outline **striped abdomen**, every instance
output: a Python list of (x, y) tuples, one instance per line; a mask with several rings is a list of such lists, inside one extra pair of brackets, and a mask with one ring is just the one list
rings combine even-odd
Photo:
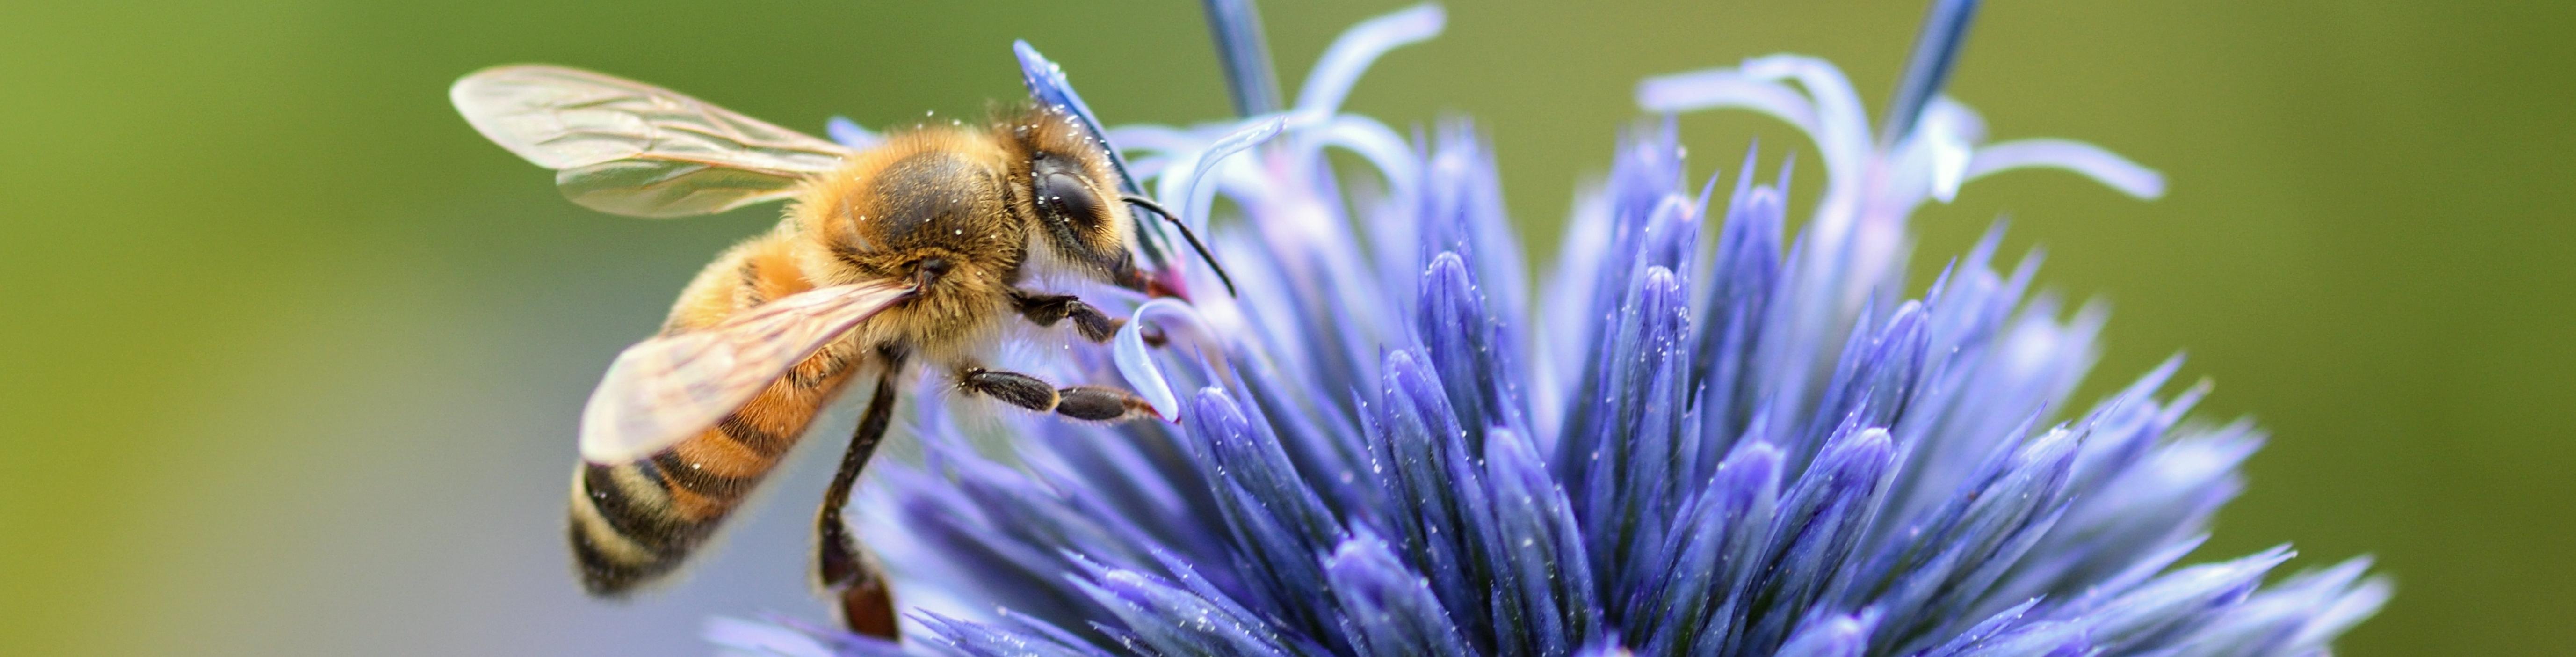
[(584, 585), (594, 595), (617, 596), (675, 570), (777, 465), (816, 414), (823, 401), (847, 379), (844, 372), (819, 380), (781, 379), (758, 398), (711, 429), (644, 460), (617, 465), (578, 464), (572, 487), (570, 540)]
[[(845, 343), (815, 354), (716, 425), (644, 460), (620, 464), (578, 463), (572, 481), (569, 537), (583, 584), (594, 595), (617, 596), (674, 571), (778, 464), (822, 408), (846, 382), (861, 360), (853, 346)], [(684, 331), (715, 325), (738, 311), (811, 288), (794, 266), (783, 235), (775, 233), (741, 244), (717, 259), (680, 297), (667, 330)]]

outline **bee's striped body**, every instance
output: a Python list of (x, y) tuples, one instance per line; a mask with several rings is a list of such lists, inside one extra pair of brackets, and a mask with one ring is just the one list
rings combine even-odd
[[(584, 462), (577, 465), (572, 488), (570, 537), (584, 585), (595, 595), (619, 595), (675, 569), (776, 466), (816, 416), (858, 369), (860, 350), (846, 340), (811, 357), (716, 425), (646, 459), (611, 465)], [(682, 332), (713, 326), (740, 311), (811, 287), (795, 268), (787, 235), (774, 233), (734, 248), (716, 261), (682, 295), (664, 333)]]
[(1013, 314), (1043, 328), (1069, 320), (1086, 339), (1105, 343), (1121, 324), (1078, 297), (1029, 288), (1042, 274), (1109, 284), (1146, 294), (1174, 294), (1179, 278), (1137, 269), (1129, 240), (1137, 234), (1127, 205), (1152, 201), (1123, 195), (1111, 157), (1086, 123), (1052, 105), (1023, 108), (979, 126), (956, 122), (893, 131), (873, 147), (855, 149), (790, 131), (651, 85), (558, 66), (507, 66), (468, 75), (450, 96), (475, 129), (522, 157), (558, 172), (557, 183), (576, 202), (607, 211), (653, 218), (705, 214), (767, 201), (791, 200), (779, 228), (735, 247), (707, 266), (681, 295), (661, 333), (621, 352), (582, 411), (581, 462), (573, 473), (569, 535), (584, 587), (597, 596), (622, 596), (677, 569), (778, 465), (821, 411), (858, 375), (873, 378), (874, 391), (816, 517), (818, 583), (838, 597), (847, 628), (888, 639), (900, 632), (892, 590), (841, 515), (857, 479), (888, 429), (906, 361), (956, 376), (957, 390), (1087, 422), (1151, 418), (1153, 407), (1132, 393), (1102, 386), (1058, 386), (1025, 374), (985, 369)]

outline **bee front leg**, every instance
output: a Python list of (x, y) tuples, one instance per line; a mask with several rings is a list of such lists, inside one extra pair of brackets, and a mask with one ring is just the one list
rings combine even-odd
[(1019, 312), (1032, 323), (1042, 327), (1051, 327), (1061, 320), (1071, 319), (1079, 333), (1092, 342), (1107, 342), (1126, 321), (1112, 318), (1073, 295), (1057, 295), (1015, 290), (1012, 297)]
[(1052, 412), (1071, 418), (1090, 421), (1113, 422), (1158, 417), (1150, 404), (1135, 394), (1115, 388), (1100, 386), (1073, 386), (1058, 388), (1038, 378), (1020, 373), (969, 367), (959, 372), (959, 387), (966, 392), (983, 395), (1020, 407), (1042, 412)]

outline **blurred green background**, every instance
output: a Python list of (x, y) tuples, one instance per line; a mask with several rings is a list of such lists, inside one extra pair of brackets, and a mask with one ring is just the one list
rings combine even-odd
[[(1194, 1), (1029, 4), (227, 0), (135, 3), (12, 2), (0, 7), (0, 392), (0, 654), (708, 654), (696, 630), (709, 613), (820, 613), (803, 591), (803, 506), (824, 471), (810, 458), (692, 579), (635, 605), (593, 604), (571, 582), (559, 523), (576, 408), (612, 353), (654, 326), (673, 293), (714, 251), (772, 220), (769, 207), (701, 220), (650, 222), (589, 213), (560, 199), (544, 174), (475, 136), (447, 105), (449, 81), (483, 65), (534, 60), (584, 66), (660, 83), (790, 126), (814, 130), (835, 113), (878, 127), (932, 110), (967, 114), (1019, 93), (1008, 42), (1025, 37), (1062, 63), (1108, 122), (1187, 122), (1221, 116), (1227, 105)], [(2097, 390), (2187, 348), (2188, 374), (2218, 381), (2210, 417), (2252, 414), (2275, 433), (2207, 554), (2232, 555), (2295, 539), (2307, 565), (2373, 552), (2401, 586), (2393, 605), (2341, 644), (2349, 655), (2576, 653), (2576, 487), (2570, 327), (2576, 130), (2568, 127), (2576, 11), (2564, 2), (2196, 1), (2149, 3), (1988, 2), (1952, 87), (2003, 136), (2089, 139), (2166, 172), (2173, 193), (2144, 204), (2059, 173), (2015, 174), (1971, 186), (1957, 203), (1924, 211), (1918, 269), (1936, 267), (1999, 215), (2015, 219), (2007, 250), (2046, 245), (2045, 285), (2115, 303)], [(1363, 81), (1349, 105), (1401, 126), (1472, 114), (1495, 139), (1515, 217), (1548, 249), (1578, 181), (1602, 171), (1637, 78), (1792, 50), (1841, 63), (1876, 112), (1910, 43), (1922, 2), (1455, 3), (1446, 37), (1394, 53)], [(1275, 51), (1292, 86), (1337, 31), (1396, 3), (1273, 1), (1265, 9)], [(1743, 116), (1693, 115), (1683, 121), (1700, 172), (1734, 163), (1746, 139), (1814, 155), (1781, 125)]]

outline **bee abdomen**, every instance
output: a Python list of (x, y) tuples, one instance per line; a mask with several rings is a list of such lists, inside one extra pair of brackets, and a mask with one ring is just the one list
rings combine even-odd
[[(753, 429), (729, 417), (726, 423), (646, 459), (618, 465), (578, 464), (572, 486), (569, 537), (582, 582), (591, 595), (617, 597), (674, 571), (775, 464), (781, 445), (764, 443), (765, 436), (737, 436)], [(709, 467), (716, 458), (726, 459), (719, 467)]]
[(675, 569), (713, 522), (689, 522), (673, 512), (657, 473), (650, 472), (650, 461), (611, 466), (587, 463), (577, 465), (572, 486), (569, 537), (582, 582), (592, 596), (617, 596)]

